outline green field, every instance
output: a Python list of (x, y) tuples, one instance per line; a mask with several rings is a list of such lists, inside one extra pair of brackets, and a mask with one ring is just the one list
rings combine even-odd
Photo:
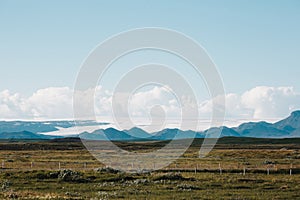
[[(78, 140), (36, 141), (1, 141), (0, 146), (0, 160), (2, 165), (0, 172), (0, 199), (300, 199), (300, 139), (273, 140), (269, 139), (222, 138), (213, 151), (206, 157), (202, 159), (198, 158), (199, 148), (203, 140), (196, 140), (188, 151), (174, 163), (167, 167), (158, 171), (149, 173), (125, 173), (106, 168), (91, 155)], [(165, 142), (155, 143), (151, 142), (127, 143), (115, 143), (125, 149), (132, 151), (149, 151), (165, 144)]]

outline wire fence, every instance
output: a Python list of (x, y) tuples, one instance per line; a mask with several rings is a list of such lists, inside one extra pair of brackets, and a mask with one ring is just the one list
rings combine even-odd
[[(300, 174), (300, 164), (274, 164), (258, 165), (252, 166), (242, 165), (238, 163), (224, 163), (221, 162), (217, 163), (204, 163), (174, 163), (162, 169), (156, 170), (159, 172), (181, 172), (204, 173), (206, 172), (223, 174), (224, 173), (239, 173), (245, 175), (248, 173), (260, 173), (269, 175), (272, 174), (288, 174), (286, 175)], [(94, 170), (107, 167), (98, 162), (92, 162), (52, 161), (46, 161), (24, 162), (16, 162), (2, 161), (0, 171), (19, 171), (42, 170), (49, 171), (66, 169), (82, 171)], [(127, 165), (132, 166), (132, 172), (137, 171), (133, 163)], [(136, 172), (147, 171), (152, 171), (145, 169), (140, 169)]]

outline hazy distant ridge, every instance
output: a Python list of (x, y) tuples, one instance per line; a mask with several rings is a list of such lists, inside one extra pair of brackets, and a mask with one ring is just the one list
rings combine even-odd
[[(89, 140), (113, 140), (124, 141), (147, 140), (160, 140), (183, 139), (189, 138), (220, 137), (225, 137), (229, 136), (234, 137), (244, 137), (267, 138), (283, 138), (300, 137), (300, 111), (295, 111), (288, 117), (275, 123), (259, 122), (252, 122), (244, 123), (239, 126), (234, 128), (222, 127), (216, 127), (200, 132), (190, 130), (188, 131), (184, 131), (177, 129), (165, 129), (151, 134), (139, 128), (135, 127), (129, 130), (120, 131), (113, 128), (104, 129), (97, 130), (91, 133), (85, 132), (74, 136)], [(75, 126), (75, 123), (71, 121), (39, 122), (26, 122), (18, 121), (16, 122), (0, 122), (0, 139), (51, 139), (55, 137), (42, 135), (40, 133), (57, 130), (57, 126), (66, 128)], [(98, 122), (82, 121), (82, 125), (94, 125)]]

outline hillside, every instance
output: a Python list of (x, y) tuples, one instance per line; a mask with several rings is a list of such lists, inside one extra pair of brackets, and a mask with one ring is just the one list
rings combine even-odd
[[(240, 137), (263, 138), (291, 138), (300, 137), (300, 111), (295, 111), (288, 117), (275, 123), (259, 122), (250, 122), (241, 124), (237, 127), (231, 128), (223, 126), (224, 127), (213, 127), (207, 130), (201, 132), (190, 130), (185, 131), (178, 129), (169, 129), (169, 128), (153, 133), (148, 133), (142, 129), (135, 127), (128, 130), (123, 130), (123, 131), (112, 128), (102, 129), (96, 130), (92, 132), (83, 132), (79, 134), (74, 133), (73, 137), (80, 137), (81, 139), (92, 140), (106, 140), (123, 141), (156, 140), (164, 140), (198, 138), (207, 138), (230, 137)], [(79, 126), (102, 125), (107, 123), (101, 123), (90, 121), (82, 121), (81, 123), (77, 123), (70, 121), (37, 122), (25, 122), (17, 121), (15, 122), (0, 122), (0, 139), (53, 139), (53, 136), (48, 136), (47, 133), (56, 130), (59, 128), (64, 128), (73, 127), (79, 124)]]

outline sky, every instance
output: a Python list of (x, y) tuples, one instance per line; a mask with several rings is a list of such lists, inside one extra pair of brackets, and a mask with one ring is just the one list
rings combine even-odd
[[(71, 103), (72, 90), (81, 65), (92, 50), (100, 43), (113, 35), (132, 29), (146, 27), (157, 27), (166, 28), (178, 31), (192, 38), (204, 47), (217, 66), (222, 77), (228, 101), (228, 117), (238, 119), (267, 119), (280, 118), (288, 115), (292, 111), (300, 108), (299, 102), (300, 82), (298, 78), (300, 71), (300, 62), (299, 58), (300, 46), (300, 2), (296, 0), (267, 0), (263, 1), (255, 0), (246, 0), (236, 1), (230, 0), (190, 1), (146, 1), (142, 0), (114, 1), (29, 1), (0, 0), (0, 103), (1, 119), (22, 118), (31, 119), (42, 118), (66, 118), (71, 116), (63, 113), (71, 113)], [(156, 60), (170, 61), (171, 65), (181, 65), (181, 62), (167, 56), (150, 53), (126, 59), (112, 70), (111, 75), (121, 73), (121, 65), (130, 64), (139, 58), (141, 62)], [(194, 85), (199, 84), (201, 105), (200, 110), (205, 116), (210, 111), (204, 106), (209, 104), (208, 93), (204, 91), (203, 83), (194, 81)], [(103, 97), (109, 93), (112, 78), (107, 78), (107, 92), (99, 95)], [(164, 89), (158, 92), (157, 88), (152, 88), (151, 92), (155, 91), (164, 96)], [(98, 111), (101, 115), (106, 108), (102, 108)], [(70, 109), (62, 113), (61, 108)], [(189, 72), (184, 70), (183, 72), (189, 77)]]

